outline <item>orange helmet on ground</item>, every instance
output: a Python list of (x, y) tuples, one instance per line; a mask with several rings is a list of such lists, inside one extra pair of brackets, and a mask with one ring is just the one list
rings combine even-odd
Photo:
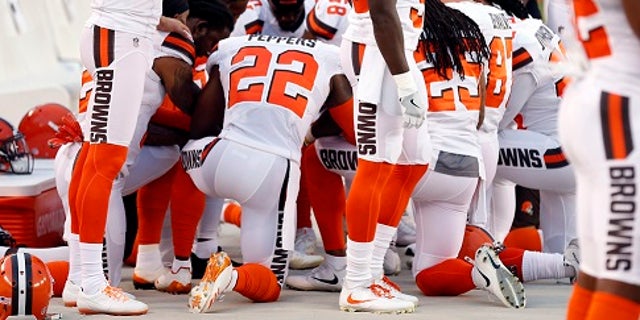
[(0, 172), (6, 172), (20, 174), (28, 174), (32, 173), (34, 165), (34, 160), (23, 134), (15, 130), (13, 126), (7, 121), (1, 118), (0, 119)]
[(484, 244), (493, 244), (494, 240), (492, 236), (484, 229), (478, 226), (467, 224), (465, 230), (464, 240), (458, 255), (458, 258), (464, 259), (466, 255), (474, 260), (476, 251)]
[(33, 315), (36, 319), (40, 320), (45, 318), (52, 294), (52, 278), (47, 267), (43, 261), (28, 253), (18, 252), (4, 257), (0, 261), (0, 319), (4, 320), (10, 316), (19, 315)]
[(72, 112), (62, 105), (55, 103), (49, 103), (34, 107), (28, 111), (22, 119), (18, 127), (19, 131), (23, 133), (34, 157), (39, 158), (51, 159), (55, 157), (58, 148), (51, 148), (48, 142), (58, 132), (59, 128), (62, 124), (62, 119), (67, 115), (73, 116)]

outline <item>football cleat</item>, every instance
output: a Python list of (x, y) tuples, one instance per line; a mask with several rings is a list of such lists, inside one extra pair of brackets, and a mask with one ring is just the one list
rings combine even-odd
[(341, 290), (342, 288), (343, 279), (346, 273), (346, 267), (340, 270), (335, 269), (325, 261), (324, 263), (303, 275), (290, 275), (286, 278), (285, 282), (290, 288), (298, 290), (309, 291), (329, 291), (336, 292)]
[(419, 303), (419, 299), (415, 296), (402, 293), (400, 287), (394, 282), (390, 280), (387, 276), (383, 276), (383, 278), (374, 282), (376, 284), (380, 286), (389, 291), (391, 295), (401, 300), (411, 302), (417, 307)]
[(215, 301), (221, 299), (225, 293), (233, 288), (229, 288), (232, 278), (233, 268), (231, 264), (231, 260), (225, 252), (220, 252), (211, 255), (204, 275), (200, 283), (191, 290), (188, 304), (189, 308), (192, 313), (205, 313), (211, 311)]
[(475, 260), (468, 259), (466, 260), (473, 264), (472, 275), (474, 282), (479, 288), (489, 292), (497, 298), (503, 304), (508, 307), (515, 308), (524, 308), (526, 304), (525, 290), (523, 285), (517, 277), (503, 264), (494, 250), (490, 245), (483, 245), (476, 251)]
[(577, 278), (579, 273), (580, 255), (580, 249), (578, 239), (572, 239), (569, 243), (563, 255), (564, 259), (564, 264), (573, 267), (575, 271), (575, 276), (570, 278), (571, 285), (577, 281)]
[(397, 275), (401, 272), (402, 266), (402, 262), (400, 257), (394, 244), (392, 243), (385, 253), (383, 264), (384, 275)]
[(401, 300), (393, 296), (388, 290), (377, 284), (372, 284), (367, 287), (358, 287), (351, 289), (343, 287), (340, 294), (339, 301), (340, 310), (350, 312), (361, 312), (384, 313), (395, 314), (415, 312), (415, 305), (408, 301)]
[(159, 277), (155, 280), (155, 288), (160, 291), (167, 292), (173, 294), (186, 294), (190, 292), (192, 287), (191, 280), (191, 270), (186, 267), (181, 267), (175, 272), (171, 269), (165, 269), (164, 274)]
[(315, 231), (311, 228), (301, 228), (296, 231), (296, 236), (294, 250), (289, 261), (289, 268), (298, 270), (314, 268), (320, 265), (325, 259), (321, 256), (316, 254), (316, 238)]
[(121, 316), (141, 315), (147, 313), (148, 309), (147, 305), (137, 300), (133, 299), (119, 288), (108, 286), (102, 290), (92, 295), (88, 295), (81, 291), (78, 294), (77, 304), (78, 310), (81, 314), (105, 314)]
[(155, 289), (155, 281), (161, 276), (165, 273), (166, 268), (161, 266), (154, 270), (147, 270), (142, 268), (136, 267), (134, 269), (132, 280), (135, 289), (148, 290)]

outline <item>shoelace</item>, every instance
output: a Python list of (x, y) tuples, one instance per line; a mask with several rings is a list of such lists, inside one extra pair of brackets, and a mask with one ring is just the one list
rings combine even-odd
[(392, 288), (392, 289), (400, 292), (401, 290), (401, 288), (397, 284), (390, 280), (387, 276), (383, 276), (382, 281), (384, 284)]
[(384, 297), (390, 299), (394, 298), (394, 297), (389, 290), (377, 284), (372, 284), (369, 288), (376, 296), (380, 297)]
[(125, 295), (123, 290), (121, 288), (115, 287), (108, 285), (103, 291), (108, 297), (124, 302), (129, 300), (129, 298)]

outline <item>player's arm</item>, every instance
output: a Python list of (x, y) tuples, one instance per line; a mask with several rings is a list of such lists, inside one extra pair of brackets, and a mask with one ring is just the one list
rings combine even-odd
[(392, 75), (396, 75), (408, 72), (409, 68), (406, 59), (404, 50), (404, 38), (399, 17), (395, 8), (396, 0), (368, 0), (370, 15), (373, 25), (375, 39), (382, 55)]
[(536, 81), (533, 75), (529, 73), (521, 73), (514, 76), (512, 86), (511, 92), (505, 111), (503, 118), (500, 122), (499, 128), (503, 129), (510, 126), (516, 116), (522, 109), (533, 94), (536, 89), (537, 85)]
[(220, 74), (218, 66), (214, 66), (210, 71), (210, 79), (202, 90), (196, 103), (194, 112), (191, 119), (190, 138), (197, 139), (208, 136), (213, 136), (218, 135), (222, 128), (224, 118), (225, 104), (225, 98), (220, 78)]
[(636, 0), (623, 0), (622, 2), (627, 19), (632, 29), (637, 37), (640, 38), (640, 16), (637, 14), (640, 13), (640, 1)]
[(200, 90), (198, 86), (193, 81), (192, 67), (183, 60), (172, 57), (161, 57), (154, 60), (153, 69), (161, 78), (167, 93), (171, 99), (180, 109), (190, 115), (193, 111), (193, 105)]
[(341, 130), (345, 140), (355, 145), (355, 134), (353, 122), (353, 99), (351, 87), (346, 77), (342, 74), (336, 74), (331, 78), (330, 85), (330, 93), (323, 107), (326, 107), (330, 116), (333, 121)]

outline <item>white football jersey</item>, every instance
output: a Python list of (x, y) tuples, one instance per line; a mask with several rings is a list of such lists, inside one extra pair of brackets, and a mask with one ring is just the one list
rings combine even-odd
[[(513, 42), (513, 73), (514, 79), (527, 75), (533, 76), (536, 86), (535, 90), (520, 110), (512, 110), (517, 106), (510, 106), (507, 110), (504, 118), (501, 122), (500, 127), (502, 129), (507, 127), (516, 114), (521, 114), (524, 128), (550, 136), (557, 136), (557, 114), (563, 90), (568, 80), (564, 78), (564, 75), (559, 68), (553, 67), (553, 63), (563, 59), (564, 53), (559, 36), (544, 24), (541, 20), (531, 18), (523, 20), (516, 19), (512, 26), (515, 31), (515, 36)], [(518, 96), (520, 92), (512, 91), (511, 96)]]
[[(423, 24), (424, 4), (419, 0), (396, 0), (396, 8), (400, 21), (404, 37), (405, 50), (415, 51), (422, 29)], [(373, 25), (370, 16), (367, 0), (353, 0), (353, 9), (349, 14), (349, 25), (343, 36), (344, 38), (353, 42), (376, 46), (376, 42), (373, 31)]]
[(219, 66), (222, 86), (225, 92), (226, 108), (223, 127), (220, 137), (261, 150), (288, 158), (299, 163), (302, 144), (306, 133), (312, 121), (316, 119), (329, 93), (331, 77), (342, 72), (340, 65), (338, 48), (315, 40), (261, 35), (250, 35), (239, 37), (233, 37), (220, 41), (217, 48), (210, 56), (207, 65), (209, 71), (214, 64)]
[[(460, 58), (465, 71), (464, 81), (457, 72), (451, 72), (449, 81), (438, 74), (434, 65), (426, 60), (424, 50), (418, 50), (414, 55), (418, 66), (422, 73), (427, 89), (429, 102), (427, 114), (428, 128), (432, 143), (434, 149), (480, 158), (481, 154), (478, 139), (478, 131), (476, 127), (479, 120), (479, 110), (481, 105), (480, 88), (479, 82), (483, 70), (475, 63), (470, 53)], [(421, 43), (418, 49), (422, 49)]]
[(600, 0), (596, 1), (574, 1), (574, 11), (577, 28), (576, 32), (594, 69), (598, 69), (605, 73), (614, 75), (619, 73), (640, 75), (640, 61), (637, 55), (640, 50), (640, 41), (631, 29), (623, 9), (621, 0)]
[[(273, 14), (270, 4), (268, 0), (252, 0), (248, 2), (246, 10), (239, 16), (234, 26), (231, 36), (240, 36), (250, 34), (262, 34), (274, 36), (291, 37), (302, 37), (306, 28), (304, 20), (296, 30), (292, 32), (281, 29), (276, 18)], [(309, 12), (313, 10), (314, 0), (305, 0), (304, 6), (305, 8), (305, 15)]]
[(342, 40), (342, 36), (348, 25), (348, 15), (351, 10), (351, 5), (349, 0), (317, 0), (313, 10), (311, 10), (307, 16), (306, 23), (307, 30), (319, 40), (331, 44), (340, 45)]
[(91, 5), (92, 13), (87, 22), (87, 25), (96, 25), (113, 30), (126, 32), (150, 38), (155, 34), (157, 25), (162, 14), (162, 0), (91, 0)]
[(485, 69), (488, 73), (486, 74), (487, 80), (485, 111), (485, 115), (481, 131), (488, 133), (493, 133), (497, 132), (499, 123), (503, 116), (507, 101), (510, 95), (512, 80), (512, 45), (513, 31), (509, 23), (509, 18), (505, 12), (495, 7), (482, 4), (470, 1), (457, 2), (447, 3), (447, 5), (462, 12), (476, 22), (482, 32), (491, 51), (491, 56)]

